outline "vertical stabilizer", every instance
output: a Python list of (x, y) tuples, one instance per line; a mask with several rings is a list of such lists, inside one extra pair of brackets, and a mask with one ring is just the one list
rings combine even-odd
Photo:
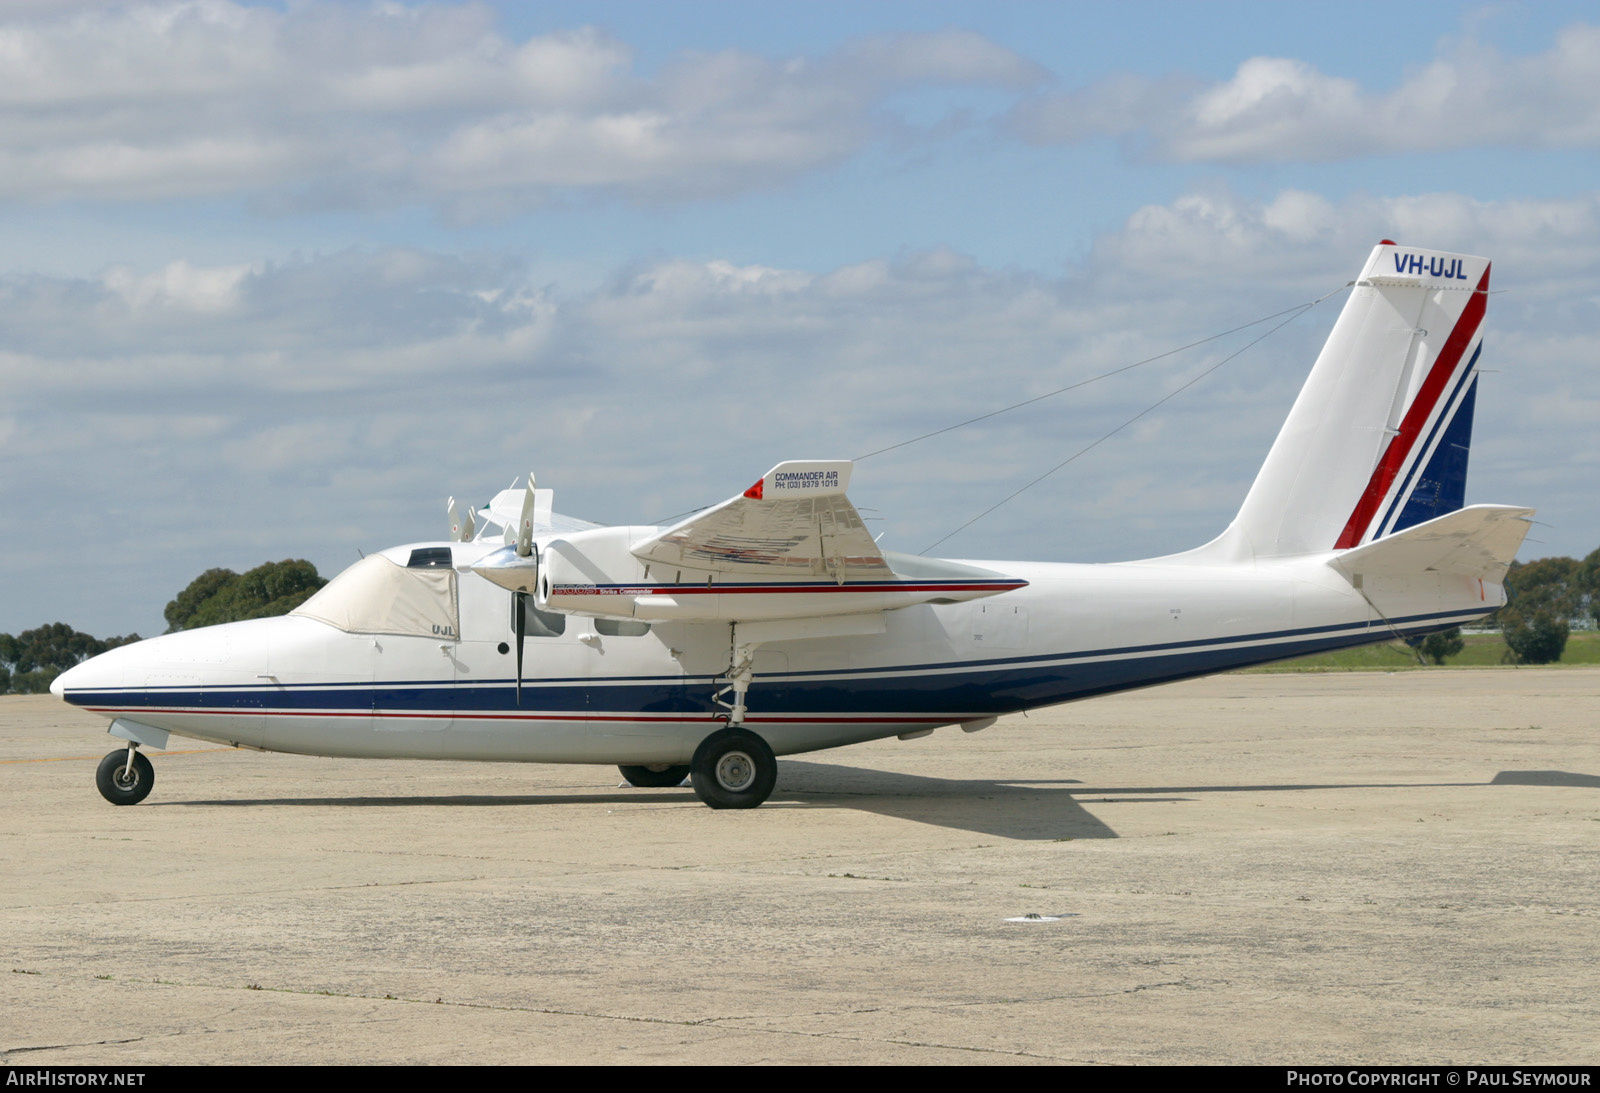
[(1224, 535), (1201, 551), (1209, 555), (1240, 559), (1320, 552), (1357, 546), (1462, 508), (1490, 264), (1486, 258), (1407, 247), (1385, 241), (1373, 250), (1239, 513)]

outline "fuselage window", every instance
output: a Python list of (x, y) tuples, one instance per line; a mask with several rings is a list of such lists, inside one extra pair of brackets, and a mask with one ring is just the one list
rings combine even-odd
[[(521, 634), (526, 637), (553, 637), (562, 635), (565, 629), (567, 618), (564, 614), (539, 610), (530, 603), (526, 603)], [(512, 620), (512, 630), (516, 630), (517, 612), (513, 603)]]
[(634, 620), (621, 620), (602, 618), (597, 618), (594, 623), (596, 632), (603, 636), (621, 636), (632, 637), (643, 636), (649, 633), (651, 627), (651, 623)]

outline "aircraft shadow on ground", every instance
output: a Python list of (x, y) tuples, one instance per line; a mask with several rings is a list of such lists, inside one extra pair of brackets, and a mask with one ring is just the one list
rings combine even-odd
[(1498, 785), (1552, 786), (1558, 787), (1600, 788), (1600, 776), (1560, 771), (1503, 771), (1496, 775), (1491, 784)]
[(1023, 840), (1117, 838), (1117, 833), (1087, 810), (1077, 799), (1082, 783), (1074, 779), (1001, 780), (939, 778), (840, 765), (788, 760), (782, 762), (777, 786), (766, 807), (846, 808), (925, 824)]
[(1117, 838), (1118, 834), (1084, 807), (1100, 803), (1175, 803), (1212, 793), (1295, 792), (1316, 790), (1458, 788), (1510, 785), (1600, 788), (1600, 777), (1560, 771), (1501, 771), (1490, 782), (1400, 783), (1289, 783), (1233, 785), (1139, 786), (1092, 786), (1073, 779), (944, 779), (836, 765), (788, 761), (781, 766), (778, 786), (769, 805), (790, 802), (814, 806), (847, 807), (908, 820), (1019, 839)]
[[(780, 764), (778, 786), (763, 808), (845, 808), (939, 826), (1019, 839), (1115, 838), (1117, 834), (1077, 802), (1070, 787), (1079, 785), (1072, 779), (1039, 779), (1017, 784), (999, 780), (934, 778), (869, 769), (787, 760)], [(619, 806), (697, 802), (691, 789), (685, 787), (666, 790), (621, 788), (598, 792), (528, 794), (524, 795), (336, 796), (213, 799), (149, 802), (146, 807), (239, 807), (292, 806), (374, 808), (419, 807), (505, 807), (588, 804)], [(1133, 799), (1155, 801), (1172, 799), (1139, 795)]]
[[(851, 809), (903, 820), (1020, 840), (1048, 840), (1118, 838), (1117, 833), (1085, 807), (1105, 803), (1171, 803), (1189, 801), (1202, 794), (1359, 789), (1396, 790), (1514, 786), (1600, 788), (1600, 776), (1560, 771), (1501, 771), (1489, 782), (1376, 783), (1371, 782), (1164, 786), (1090, 786), (1074, 779), (950, 779), (788, 759), (781, 764), (778, 785), (764, 809), (819, 808)], [(500, 795), (293, 797), (152, 802), (145, 807), (197, 807), (318, 806), (327, 807), (517, 807), (585, 804), (630, 805), (694, 802), (690, 789), (649, 790), (619, 789), (603, 792)]]

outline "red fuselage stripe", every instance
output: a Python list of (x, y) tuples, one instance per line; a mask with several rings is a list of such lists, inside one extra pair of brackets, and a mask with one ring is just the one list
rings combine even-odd
[(745, 594), (866, 594), (890, 592), (925, 592), (1008, 591), (1027, 587), (1027, 581), (1017, 581), (924, 585), (905, 583), (846, 583), (841, 585), (803, 584), (764, 584), (760, 585), (716, 584), (694, 584), (620, 586), (558, 585), (550, 589), (550, 596), (720, 595)]
[[(244, 717), (310, 717), (333, 718), (425, 719), (544, 721), (620, 723), (697, 723), (724, 719), (725, 715), (705, 714), (686, 716), (664, 715), (656, 716), (616, 715), (594, 716), (582, 713), (560, 714), (480, 714), (445, 711), (433, 712), (393, 712), (381, 710), (330, 711), (255, 711), (136, 707), (130, 708), (82, 707), (87, 710), (104, 715), (171, 714)], [(750, 723), (931, 724), (942, 725), (991, 715), (975, 713), (933, 717), (877, 715), (849, 716), (769, 716), (750, 715), (745, 720)]]

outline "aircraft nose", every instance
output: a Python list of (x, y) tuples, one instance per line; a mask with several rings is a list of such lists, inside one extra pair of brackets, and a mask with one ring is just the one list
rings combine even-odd
[[(238, 622), (159, 636), (111, 649), (68, 670), (53, 682), (51, 692), (72, 705), (100, 707), (126, 703), (149, 704), (152, 695), (194, 695), (211, 687), (229, 688), (256, 684), (268, 666), (279, 629), (287, 620), (273, 618)], [(317, 629), (324, 624), (306, 623)]]
[(155, 638), (130, 645), (122, 646), (88, 659), (57, 676), (50, 688), (52, 694), (72, 705), (91, 705), (105, 700), (107, 693), (134, 687), (144, 687), (153, 658)]

